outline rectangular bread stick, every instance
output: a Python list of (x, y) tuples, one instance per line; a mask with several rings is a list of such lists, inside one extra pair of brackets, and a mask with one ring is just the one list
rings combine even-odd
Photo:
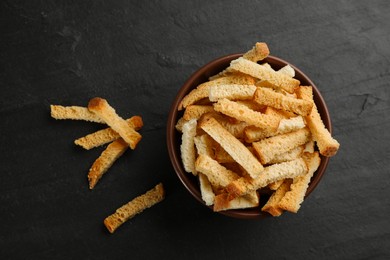
[(285, 179), (277, 189), (270, 197), (266, 204), (263, 206), (261, 210), (269, 213), (273, 216), (280, 216), (283, 212), (283, 211), (278, 205), (279, 202), (284, 196), (288, 191), (292, 182), (291, 179)]
[(141, 139), (143, 137), (131, 127), (128, 124), (124, 119), (117, 115), (114, 108), (113, 108), (108, 104), (107, 100), (97, 97), (90, 100), (88, 105), (88, 109), (94, 113), (102, 119), (128, 143), (131, 149), (135, 149), (136, 146)]
[(259, 197), (256, 191), (247, 194), (240, 197), (238, 197), (232, 200), (229, 200), (229, 194), (225, 193), (222, 193), (214, 197), (214, 203), (213, 212), (217, 212), (230, 209), (240, 209), (257, 207), (259, 204)]
[(241, 121), (243, 121), (247, 123), (267, 130), (268, 131), (276, 131), (278, 127), (280, 122), (280, 118), (269, 115), (263, 114), (259, 112), (253, 110), (242, 104), (226, 99), (222, 99), (215, 103), (213, 108), (217, 111)]
[(210, 206), (214, 204), (215, 193), (214, 192), (211, 184), (206, 175), (202, 174), (203, 173), (198, 173), (198, 177), (199, 181), (201, 195), (203, 200), (207, 206)]
[(282, 209), (290, 212), (297, 213), (303, 201), (308, 187), (311, 179), (314, 173), (318, 168), (320, 164), (321, 160), (319, 156), (318, 152), (310, 154), (306, 152), (303, 158), (308, 166), (308, 173), (302, 176), (294, 178), (289, 190), (278, 203), (278, 207)]
[(91, 122), (102, 123), (106, 123), (101, 118), (88, 110), (88, 108), (79, 106), (66, 106), (54, 105), (50, 105), (51, 111), (51, 117), (55, 119), (64, 120), (64, 119), (77, 120), (82, 120)]
[(146, 209), (149, 208), (163, 200), (165, 196), (165, 190), (161, 182), (152, 189), (146, 192), (146, 193), (135, 198), (119, 208), (113, 214), (109, 216), (104, 220), (104, 224), (110, 233), (114, 233), (116, 229), (128, 220), (132, 218)]
[(305, 127), (305, 123), (302, 116), (298, 116), (296, 117), (285, 119), (281, 119), (277, 130), (275, 131), (271, 131), (268, 129), (263, 129), (252, 126), (246, 127), (244, 131), (245, 137), (245, 141), (249, 143), (251, 143), (259, 140), (265, 138), (277, 135), (295, 131), (297, 130)]
[(113, 164), (128, 148), (128, 144), (121, 138), (114, 141), (110, 144), (107, 147), (102, 153), (95, 161), (91, 167), (88, 174), (89, 186), (90, 189), (93, 189), (101, 178)]
[(204, 117), (200, 123), (200, 127), (222, 146), (226, 152), (232, 156), (234, 160), (244, 168), (252, 178), (256, 177), (263, 171), (263, 167), (253, 154), (247, 149), (243, 143), (242, 143), (231, 134), (223, 127), (212, 117)]
[(264, 170), (260, 176), (256, 178), (252, 179), (242, 177), (234, 181), (227, 185), (226, 190), (229, 194), (229, 198), (232, 199), (239, 197), (252, 191), (254, 191), (264, 187), (271, 183), (284, 179), (289, 178), (294, 178), (303, 175), (307, 173), (308, 169), (305, 162), (302, 158), (299, 158), (294, 160), (277, 164), (272, 165), (264, 168)]
[(312, 133), (314, 141), (316, 142), (318, 147), (321, 154), (328, 157), (334, 156), (337, 152), (339, 148), (340, 144), (331, 136), (330, 132), (326, 129), (321, 117), (313, 100), (313, 92), (311, 86), (300, 86), (297, 90), (297, 96), (305, 100), (311, 101), (313, 104), (313, 108), (308, 116), (305, 117), (307, 124), (309, 128)]
[(296, 131), (267, 138), (253, 143), (252, 145), (256, 152), (262, 164), (266, 164), (273, 160), (275, 156), (279, 154), (284, 153), (290, 150), (306, 143), (310, 140), (310, 131), (306, 127)]
[(201, 84), (194, 89), (187, 95), (183, 98), (178, 107), (178, 110), (181, 110), (209, 96), (209, 91), (210, 87), (215, 86), (226, 84), (236, 84), (249, 85), (253, 85), (255, 82), (254, 78), (244, 74), (235, 74), (237, 75), (224, 76), (217, 79), (206, 82)]
[(300, 81), (294, 78), (288, 76), (281, 73), (276, 72), (256, 63), (241, 57), (232, 61), (229, 68), (231, 70), (238, 71), (259, 79), (268, 81), (274, 88), (280, 88), (290, 93), (293, 93), (300, 83)]
[(310, 113), (314, 103), (310, 101), (287, 96), (267, 88), (258, 87), (254, 95), (254, 101), (261, 105), (271, 106), (277, 109), (287, 110), (288, 111), (293, 112), (299, 115), (306, 116)]
[(196, 176), (197, 172), (195, 168), (196, 152), (195, 144), (195, 140), (194, 138), (196, 134), (197, 124), (197, 120), (193, 119), (184, 124), (183, 127), (182, 142), (180, 146), (181, 157), (185, 171), (191, 173)]
[(217, 101), (221, 99), (226, 98), (230, 100), (251, 100), (256, 90), (256, 86), (255, 85), (251, 85), (225, 84), (227, 85), (211, 86), (209, 89), (209, 100), (213, 102)]
[[(83, 137), (79, 138), (74, 141), (75, 144), (80, 146), (87, 150), (106, 144), (120, 138), (120, 135), (111, 128), (110, 127), (95, 132), (87, 135)], [(142, 117), (138, 116), (134, 116), (126, 120), (130, 127), (134, 128), (136, 130), (140, 130), (143, 125)]]
[(198, 157), (195, 164), (196, 166), (196, 170), (203, 173), (205, 175), (206, 175), (212, 185), (217, 188), (222, 188), (226, 186), (231, 182), (239, 178), (240, 176), (234, 172), (227, 169), (223, 166), (213, 159), (206, 155), (201, 155), (198, 156)]

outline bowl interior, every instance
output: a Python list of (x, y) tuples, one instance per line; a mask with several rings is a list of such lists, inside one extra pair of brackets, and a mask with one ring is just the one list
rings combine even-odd
[[(183, 97), (200, 84), (207, 81), (209, 77), (218, 73), (229, 66), (231, 61), (243, 55), (242, 53), (238, 53), (225, 56), (212, 61), (201, 68), (193, 74), (189, 78), (180, 89), (171, 107), (168, 118), (167, 125), (167, 146), (171, 162), (180, 180), (191, 194), (201, 203), (205, 205), (201, 197), (199, 183), (196, 177), (189, 173), (185, 172), (181, 159), (180, 149), (181, 139), (181, 134), (175, 128), (178, 119), (183, 115), (183, 111), (178, 111), (178, 106)], [(295, 78), (301, 81), (301, 85), (311, 85), (313, 89), (314, 100), (324, 123), (331, 133), (331, 123), (329, 113), (326, 105), (319, 91), (313, 82), (301, 71), (293, 65), (279, 58), (270, 56), (261, 62), (268, 62), (275, 70), (279, 69), (288, 64), (295, 69)], [(270, 214), (261, 211), (259, 206), (255, 208), (222, 211), (218, 213), (233, 217), (247, 219), (253, 219), (271, 216)], [(319, 167), (312, 177), (311, 181), (306, 193), (306, 197), (315, 189), (323, 175), (327, 166), (329, 159), (328, 157), (321, 156), (321, 163)], [(267, 201), (260, 195), (260, 205), (262, 205)]]

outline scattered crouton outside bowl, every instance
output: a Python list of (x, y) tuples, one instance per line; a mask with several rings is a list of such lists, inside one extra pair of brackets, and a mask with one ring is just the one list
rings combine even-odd
[[(244, 54), (231, 54), (214, 60), (210, 62), (191, 75), (178, 92), (176, 97), (173, 102), (169, 114), (167, 124), (167, 146), (171, 162), (178, 177), (188, 191), (201, 203), (206, 206), (201, 196), (200, 188), (198, 178), (192, 174), (185, 171), (182, 161), (180, 149), (181, 141), (181, 133), (176, 130), (175, 126), (179, 118), (183, 115), (183, 111), (178, 111), (179, 103), (189, 92), (200, 84), (209, 80), (209, 77), (217, 74), (227, 68), (232, 60), (237, 59)], [(331, 133), (332, 129), (330, 117), (326, 104), (317, 87), (305, 74), (293, 65), (279, 58), (269, 55), (266, 59), (261, 61), (261, 63), (266, 62), (270, 64), (273, 69), (277, 70), (288, 64), (295, 70), (295, 78), (299, 80), (302, 85), (312, 86), (313, 90), (314, 100), (325, 126)], [(261, 207), (264, 205), (268, 198), (266, 194), (260, 193), (260, 204), (257, 208), (237, 209), (223, 211), (219, 211), (219, 213), (232, 217), (244, 219), (258, 219), (271, 216), (269, 213), (261, 211)], [(319, 167), (312, 178), (306, 193), (305, 198), (314, 190), (320, 181), (325, 171), (328, 164), (329, 158), (321, 155), (321, 162)], [(212, 210), (213, 206), (207, 206)]]

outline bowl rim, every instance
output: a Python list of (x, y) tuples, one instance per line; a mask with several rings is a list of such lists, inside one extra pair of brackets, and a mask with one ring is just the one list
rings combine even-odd
[[(205, 206), (212, 210), (212, 206), (207, 206), (202, 199), (199, 186), (193, 185), (193, 181), (189, 180), (196, 177), (184, 171), (182, 164), (180, 153), (177, 152), (178, 146), (176, 134), (179, 134), (175, 128), (178, 118), (178, 106), (183, 97), (186, 95), (200, 83), (194, 84), (193, 82), (200, 77), (206, 75), (209, 70), (219, 64), (230, 63), (230, 61), (242, 56), (244, 53), (232, 53), (212, 60), (205, 65), (201, 67), (190, 76), (179, 89), (172, 103), (168, 116), (166, 131), (166, 141), (170, 160), (176, 174), (182, 183), (195, 199)], [(296, 75), (300, 80), (303, 78), (305, 82), (313, 87), (313, 97), (325, 126), (332, 134), (332, 126), (328, 108), (319, 90), (312, 80), (296, 66), (287, 61), (273, 55), (269, 55), (266, 59), (262, 60), (262, 62), (285, 64), (289, 64), (295, 71)], [(220, 214), (236, 218), (245, 219), (257, 219), (271, 216), (271, 215), (256, 208), (249, 209), (235, 209), (223, 211), (219, 211)], [(325, 172), (329, 162), (329, 158), (321, 155), (321, 164), (313, 176), (305, 195), (305, 200), (317, 186), (321, 180)], [(205, 76), (208, 77), (214, 75), (214, 74)]]

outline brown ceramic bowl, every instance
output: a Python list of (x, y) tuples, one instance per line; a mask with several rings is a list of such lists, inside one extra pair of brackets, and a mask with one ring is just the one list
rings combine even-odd
[[(189, 192), (201, 203), (205, 205), (201, 197), (199, 185), (197, 178), (190, 173), (185, 172), (182, 162), (180, 153), (181, 135), (175, 128), (177, 120), (182, 116), (183, 112), (178, 110), (178, 106), (183, 97), (200, 84), (207, 81), (209, 77), (218, 73), (229, 66), (231, 61), (243, 55), (244, 54), (231, 54), (214, 60), (202, 67), (189, 78), (179, 90), (176, 97), (171, 106), (167, 123), (167, 143), (170, 159), (175, 170), (179, 178)], [(296, 74), (295, 78), (301, 81), (301, 85), (311, 85), (313, 88), (314, 100), (324, 123), (331, 133), (332, 128), (329, 113), (325, 102), (318, 89), (312, 81), (301, 71), (293, 65), (279, 58), (272, 56), (268, 56), (263, 62), (268, 62), (275, 70), (279, 69), (288, 64), (294, 68)], [(266, 217), (271, 215), (260, 210), (261, 207), (266, 201), (262, 195), (260, 198), (260, 206), (255, 208), (221, 211), (220, 213), (228, 216), (245, 219), (254, 219)], [(321, 156), (321, 163), (318, 169), (314, 174), (306, 193), (306, 197), (313, 191), (320, 181), (325, 171), (328, 164), (329, 158)]]

